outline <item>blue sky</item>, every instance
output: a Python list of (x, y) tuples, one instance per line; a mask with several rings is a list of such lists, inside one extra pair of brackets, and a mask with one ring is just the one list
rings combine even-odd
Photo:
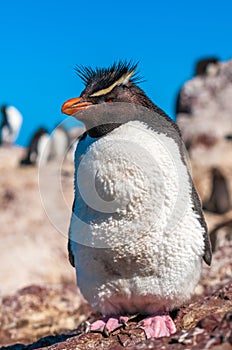
[(83, 88), (82, 83), (75, 74), (73, 68), (77, 64), (96, 66), (109, 66), (114, 60), (129, 59), (140, 61), (139, 68), (141, 74), (146, 80), (141, 86), (152, 100), (173, 117), (175, 100), (177, 92), (184, 82), (192, 76), (196, 59), (216, 54), (222, 61), (232, 58), (232, 48), (231, 44), (232, 28), (231, 22), (232, 4), (231, 0), (216, 2), (207, 0), (190, 2), (182, 1), (126, 1), (119, 0), (114, 2), (104, 1), (48, 1), (10, 0), (1, 2), (0, 38), (1, 48), (0, 83), (0, 104), (5, 103), (14, 105), (22, 112), (24, 119), (22, 128), (17, 143), (26, 146), (31, 135), (37, 127), (44, 126), (51, 130), (66, 117), (60, 113), (60, 107), (65, 100), (79, 95)]

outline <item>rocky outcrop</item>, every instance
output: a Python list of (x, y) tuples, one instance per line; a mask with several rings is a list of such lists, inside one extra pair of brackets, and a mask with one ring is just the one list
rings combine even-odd
[(211, 63), (207, 70), (206, 74), (194, 77), (193, 79), (185, 83), (179, 95), (178, 108), (179, 113), (176, 115), (177, 122), (182, 132), (183, 138), (187, 147), (192, 154), (197, 149), (213, 147), (224, 138), (225, 143), (231, 143), (232, 125), (232, 60), (225, 62), (219, 62)]
[(193, 178), (204, 207), (207, 211), (205, 213), (209, 230), (214, 230), (216, 226), (232, 219), (232, 165), (231, 161), (232, 155), (232, 117), (232, 60), (225, 62), (217, 62), (217, 60), (211, 61), (204, 70), (204, 74), (201, 74), (186, 82), (181, 90), (179, 98), (179, 112), (177, 115), (177, 122), (180, 128), (185, 144), (189, 151)]
[(11, 295), (5, 296), (1, 298), (0, 317), (0, 341), (1, 345), (11, 345), (15, 343), (22, 343), (26, 345), (35, 341), (44, 336), (58, 334), (65, 330), (67, 332), (77, 327), (89, 314), (91, 310), (82, 297), (80, 293), (75, 285), (66, 284), (64, 285), (55, 285), (48, 287), (42, 287), (37, 285), (33, 285), (26, 287)]

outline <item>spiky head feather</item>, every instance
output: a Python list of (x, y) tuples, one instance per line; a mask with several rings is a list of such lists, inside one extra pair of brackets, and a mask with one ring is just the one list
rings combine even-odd
[(111, 86), (125, 84), (129, 81), (134, 82), (132, 83), (137, 83), (141, 82), (141, 79), (136, 71), (138, 63), (133, 63), (130, 61), (120, 61), (118, 62), (114, 62), (110, 67), (106, 68), (100, 68), (96, 67), (94, 70), (92, 67), (84, 66), (80, 65), (75, 67), (75, 70), (77, 74), (81, 79), (85, 85), (85, 87), (92, 86), (92, 94), (94, 95), (96, 92), (107, 89)]

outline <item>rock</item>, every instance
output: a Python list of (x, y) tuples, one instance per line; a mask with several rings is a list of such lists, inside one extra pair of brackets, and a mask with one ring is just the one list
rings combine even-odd
[[(190, 113), (177, 113), (177, 123), (181, 130), (186, 146), (189, 150), (193, 179), (203, 204), (207, 210), (205, 215), (209, 231), (213, 233), (212, 240), (217, 238), (218, 242), (213, 241), (213, 246), (222, 244), (227, 247), (230, 234), (225, 224), (232, 220), (232, 165), (231, 161), (232, 155), (232, 149), (231, 144), (232, 136), (232, 60), (225, 62), (214, 62), (216, 69), (212, 75), (212, 71), (205, 70), (203, 74), (197, 76), (185, 83), (180, 93), (179, 100), (180, 110), (187, 109)], [(208, 62), (203, 61), (203, 65)], [(227, 268), (230, 269), (230, 263)], [(225, 234), (221, 234), (222, 230)], [(221, 226), (220, 233), (218, 233)]]
[(206, 74), (194, 77), (193, 79), (185, 83), (179, 95), (179, 111), (190, 111), (187, 113), (178, 113), (176, 117), (177, 121), (182, 133), (183, 138), (187, 146), (190, 150), (190, 154), (196, 152), (196, 148), (200, 152), (201, 150), (206, 148), (215, 147), (218, 142), (225, 140), (225, 144), (230, 143), (230, 136), (232, 133), (232, 121), (231, 117), (232, 109), (232, 60), (225, 62), (216, 62), (217, 69), (214, 74)]
[(85, 303), (76, 286), (67, 284), (47, 287), (43, 287), (36, 285), (32, 285), (22, 289), (12, 295), (6, 296), (1, 298), (0, 317), (0, 344), (5, 346), (17, 343), (29, 344), (44, 336), (57, 334), (74, 329), (84, 320), (87, 318), (91, 311), (90, 307)]

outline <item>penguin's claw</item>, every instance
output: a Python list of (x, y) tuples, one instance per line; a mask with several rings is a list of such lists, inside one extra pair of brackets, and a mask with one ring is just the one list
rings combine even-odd
[(102, 319), (98, 320), (91, 324), (90, 329), (90, 331), (96, 332), (100, 332), (104, 334), (104, 335), (108, 337), (112, 332), (119, 328), (127, 325), (127, 322), (129, 318), (126, 316), (116, 316), (118, 315), (114, 316), (105, 317)]
[(142, 320), (138, 326), (144, 330), (146, 335), (147, 339), (152, 338), (157, 338), (169, 336), (175, 333), (176, 332), (176, 328), (174, 323), (169, 314), (165, 314), (159, 315), (155, 314), (157, 315), (149, 316)]

